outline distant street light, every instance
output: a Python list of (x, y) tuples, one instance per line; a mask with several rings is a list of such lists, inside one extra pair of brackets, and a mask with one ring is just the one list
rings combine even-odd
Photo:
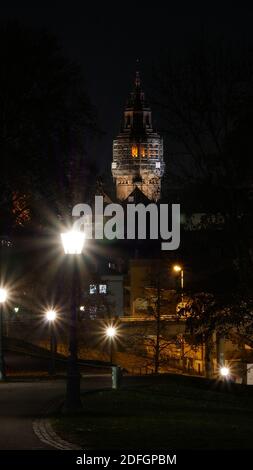
[(46, 317), (49, 322), (53, 322), (56, 319), (57, 315), (55, 310), (48, 310), (46, 313)]
[(55, 324), (54, 324), (57, 317), (57, 314), (55, 310), (51, 309), (47, 311), (46, 312), (46, 318), (49, 324), (50, 332), (50, 345), (51, 361), (49, 370), (49, 374), (51, 375), (55, 375), (55, 358), (57, 351), (57, 347), (55, 331)]
[(184, 286), (184, 273), (183, 268), (179, 265), (174, 265), (173, 268), (174, 272), (179, 273), (180, 271), (180, 279), (181, 289), (183, 292)]
[(183, 305), (184, 299), (184, 271), (182, 267), (182, 266), (175, 264), (173, 267), (174, 272), (179, 273), (180, 273), (180, 279), (181, 295), (181, 302)]
[(220, 368), (220, 373), (222, 377), (227, 378), (230, 374), (230, 369), (227, 367), (224, 366)]
[[(181, 308), (184, 308), (184, 291), (183, 293), (184, 287), (184, 272), (182, 266), (175, 264), (173, 267), (173, 271), (176, 273), (180, 273), (180, 279), (181, 297)], [(184, 348), (185, 350), (184, 343), (184, 339), (183, 335), (182, 335), (180, 343), (181, 345), (181, 359), (182, 367), (183, 371), (185, 367), (185, 355)]]
[(174, 264), (173, 269), (175, 272), (180, 272), (181, 270), (181, 266), (177, 265), (175, 265)]
[(4, 305), (8, 298), (8, 293), (7, 289), (3, 288), (0, 288), (0, 381), (6, 380), (5, 379), (6, 375), (5, 364), (3, 346), (3, 313)]
[(80, 374), (78, 364), (78, 350), (77, 327), (77, 317), (78, 313), (77, 311), (80, 306), (79, 300), (80, 285), (78, 269), (78, 259), (82, 252), (85, 241), (85, 234), (82, 232), (73, 230), (61, 234), (61, 238), (64, 251), (67, 256), (70, 263), (71, 277), (72, 275), (71, 284), (71, 294), (70, 317), (69, 346), (69, 351), (67, 371), (67, 381), (65, 407), (67, 411), (74, 411), (81, 408), (80, 385)]
[(107, 327), (106, 332), (107, 336), (111, 338), (112, 338), (116, 335), (117, 331), (115, 327), (111, 326), (109, 327)]
[(110, 361), (112, 364), (113, 360), (113, 345), (114, 339), (117, 335), (117, 329), (116, 327), (111, 325), (112, 326), (108, 326), (105, 331), (106, 335), (109, 340), (110, 348)]

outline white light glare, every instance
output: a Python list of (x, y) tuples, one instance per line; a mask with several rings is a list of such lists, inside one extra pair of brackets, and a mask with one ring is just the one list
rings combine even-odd
[(0, 303), (4, 303), (7, 299), (8, 294), (6, 289), (4, 288), (0, 288)]
[(106, 330), (106, 334), (108, 337), (112, 337), (111, 338), (115, 336), (117, 332), (115, 327), (111, 326), (109, 328), (108, 326)]
[(227, 377), (229, 375), (230, 371), (228, 367), (221, 367), (220, 369), (220, 373), (223, 377)]
[(85, 241), (85, 236), (84, 232), (83, 232), (72, 230), (71, 231), (63, 233), (61, 235), (62, 242), (65, 254), (81, 254)]
[(53, 321), (56, 319), (56, 315), (57, 316), (55, 311), (53, 310), (48, 310), (46, 313), (46, 317), (48, 321)]

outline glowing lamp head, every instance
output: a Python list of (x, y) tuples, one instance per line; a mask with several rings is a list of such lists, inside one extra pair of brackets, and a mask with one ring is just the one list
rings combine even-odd
[(174, 264), (173, 269), (175, 272), (179, 272), (182, 271), (182, 267), (179, 265), (175, 265)]
[(68, 232), (66, 232), (61, 234), (61, 238), (63, 247), (65, 254), (81, 254), (82, 252), (85, 241), (85, 236), (84, 232), (72, 230)]
[(54, 310), (48, 310), (46, 313), (46, 317), (49, 322), (51, 322), (55, 321), (55, 320), (57, 316), (56, 311)]
[(110, 326), (106, 328), (106, 335), (110, 338), (112, 338), (116, 336), (117, 331), (115, 327), (111, 326)]
[(223, 366), (223, 367), (220, 368), (220, 372), (221, 376), (226, 377), (228, 377), (230, 373), (230, 371), (228, 367)]
[(7, 300), (8, 294), (7, 290), (4, 288), (0, 288), (0, 303), (4, 303)]

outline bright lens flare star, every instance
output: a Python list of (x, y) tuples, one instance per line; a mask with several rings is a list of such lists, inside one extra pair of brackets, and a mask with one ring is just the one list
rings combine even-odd
[(7, 300), (8, 294), (7, 290), (4, 288), (0, 288), (0, 303), (4, 303)]
[(81, 254), (84, 246), (85, 240), (85, 236), (84, 232), (77, 231), (73, 230), (71, 230), (71, 231), (63, 233), (61, 235), (62, 244), (64, 249), (65, 254)]
[(55, 320), (57, 315), (55, 311), (56, 310), (48, 310), (46, 313), (46, 317), (49, 322), (50, 320), (50, 322)]
[(106, 329), (106, 335), (111, 338), (115, 337), (115, 336), (117, 332), (116, 328), (112, 326), (108, 327)]
[(220, 369), (220, 373), (223, 377), (227, 377), (229, 375), (230, 371), (228, 367), (221, 367)]

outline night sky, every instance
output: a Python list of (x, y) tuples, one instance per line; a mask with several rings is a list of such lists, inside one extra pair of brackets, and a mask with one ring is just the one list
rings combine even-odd
[(54, 2), (54, 6), (48, 7), (43, 3), (36, 2), (36, 7), (30, 5), (30, 2), (22, 2), (22, 6), (14, 6), (0, 8), (1, 19), (17, 19), (23, 24), (48, 30), (56, 34), (66, 53), (83, 66), (87, 80), (87, 86), (91, 100), (98, 110), (99, 126), (106, 133), (101, 141), (93, 145), (91, 151), (92, 157), (98, 160), (101, 171), (108, 169), (111, 162), (111, 154), (112, 140), (119, 130), (120, 120), (124, 104), (131, 88), (136, 66), (136, 58), (140, 59), (140, 68), (144, 84), (144, 90), (148, 93), (152, 85), (152, 68), (159, 60), (159, 56), (164, 57), (168, 48), (181, 55), (191, 42), (201, 37), (203, 33), (210, 37), (220, 36), (235, 44), (242, 40), (253, 42), (252, 24), (253, 20), (253, 13), (247, 8), (211, 9), (186, 9), (183, 5), (175, 9), (168, 1), (168, 7), (158, 7), (157, 1), (152, 8), (145, 5), (136, 7), (133, 3), (121, 3), (107, 2), (107, 6), (101, 8), (99, 1), (94, 8), (87, 7), (87, 2), (79, 2), (73, 1), (64, 6), (64, 2)]

